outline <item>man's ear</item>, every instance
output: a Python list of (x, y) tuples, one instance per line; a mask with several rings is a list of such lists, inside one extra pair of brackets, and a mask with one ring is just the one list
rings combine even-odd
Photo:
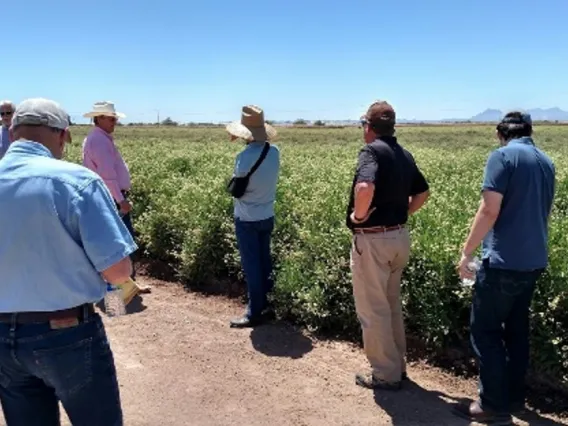
[(63, 149), (65, 145), (68, 138), (69, 130), (69, 128), (67, 128), (63, 130), (60, 135), (60, 144)]
[(9, 140), (11, 143), (15, 141), (15, 137), (13, 128), (12, 125), (9, 129)]

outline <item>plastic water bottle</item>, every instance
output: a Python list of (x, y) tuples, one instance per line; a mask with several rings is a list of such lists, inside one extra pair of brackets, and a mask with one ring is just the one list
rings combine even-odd
[(104, 299), (105, 309), (106, 314), (111, 317), (115, 316), (126, 315), (126, 309), (122, 295), (122, 290), (120, 287), (114, 286), (109, 283), (107, 285), (107, 291)]
[[(480, 261), (476, 256), (472, 261), (468, 263), (468, 269), (471, 271), (476, 272), (480, 269), (481, 265)], [(475, 274), (473, 279), (464, 278), (461, 283), (462, 287), (472, 287), (475, 283)]]

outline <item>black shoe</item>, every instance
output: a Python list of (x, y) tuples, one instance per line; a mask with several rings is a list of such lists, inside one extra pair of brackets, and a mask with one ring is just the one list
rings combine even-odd
[(262, 311), (261, 316), (264, 320), (269, 321), (276, 319), (276, 315), (274, 310), (270, 307), (269, 307)]
[(452, 412), (457, 416), (468, 420), (472, 422), (480, 423), (488, 425), (501, 426), (513, 426), (514, 424), (510, 414), (499, 414), (483, 410), (478, 400), (473, 402), (468, 404), (466, 403), (459, 404), (453, 408)]
[(527, 409), (524, 403), (514, 403), (510, 405), (510, 413), (515, 416), (520, 417), (526, 416), (530, 414), (530, 410)]
[(393, 382), (388, 382), (377, 378), (371, 373), (361, 373), (356, 375), (356, 384), (363, 387), (370, 389), (379, 389), (384, 390), (397, 391), (401, 389), (402, 385), (401, 381)]
[(263, 323), (264, 321), (260, 318), (251, 318), (245, 315), (243, 317), (231, 320), (230, 324), (232, 329), (233, 328), (241, 328), (254, 327)]

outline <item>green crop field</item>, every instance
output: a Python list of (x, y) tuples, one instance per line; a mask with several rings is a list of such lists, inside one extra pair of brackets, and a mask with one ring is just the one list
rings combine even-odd
[[(232, 224), (232, 201), (223, 188), (231, 173), (235, 156), (242, 147), (241, 143), (230, 143), (224, 130), (181, 127), (140, 128), (119, 127), (115, 136), (132, 172), (135, 223), (144, 257), (171, 265), (179, 280), (191, 288), (215, 287), (228, 290), (232, 284), (242, 280)], [(362, 144), (360, 129), (282, 129), (277, 144), (281, 151), (282, 166), (277, 198), (277, 217), (273, 248), (276, 271), (276, 304), (280, 314), (314, 330), (344, 336), (359, 337), (359, 327), (354, 312), (349, 271), (350, 235), (344, 224), (346, 203), (358, 152)], [(404, 276), (404, 299), (408, 331), (433, 348), (467, 348), (470, 290), (460, 288), (455, 269), (461, 246), (479, 202), (479, 192), (485, 159), (496, 144), (493, 126), (448, 126), (444, 127), (404, 127), (398, 130), (399, 141), (412, 152), (431, 185), (431, 197), (424, 209), (411, 219), (412, 239), (412, 257)], [(540, 283), (532, 311), (532, 370), (552, 382), (568, 384), (568, 243), (568, 220), (566, 216), (568, 205), (568, 126), (537, 126), (534, 140), (554, 159), (557, 169), (557, 191), (550, 231), (550, 267)], [(79, 161), (80, 146), (88, 128), (76, 125), (73, 129), (74, 144), (68, 148), (68, 160)]]

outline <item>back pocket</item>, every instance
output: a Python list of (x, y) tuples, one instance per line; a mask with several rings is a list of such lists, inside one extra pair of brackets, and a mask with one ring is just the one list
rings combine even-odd
[(33, 359), (38, 375), (47, 383), (54, 388), (59, 398), (62, 399), (79, 391), (92, 382), (92, 336), (68, 345), (49, 349), (37, 350), (33, 351)]

